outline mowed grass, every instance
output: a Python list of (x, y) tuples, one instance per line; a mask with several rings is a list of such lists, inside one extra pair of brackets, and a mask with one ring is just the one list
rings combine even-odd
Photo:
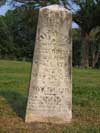
[(0, 60), (0, 133), (6, 132), (17, 133), (78, 133), (100, 133), (100, 70), (94, 69), (95, 70), (89, 69), (78, 69), (74, 68), (73, 71), (73, 119), (71, 123), (66, 125), (61, 125), (43, 124), (39, 124), (35, 123), (31, 125), (27, 125), (24, 121), (25, 115), (26, 106), (28, 93), (28, 89), (30, 77), (31, 67), (31, 63), (27, 62), (12, 61), (8, 61)]

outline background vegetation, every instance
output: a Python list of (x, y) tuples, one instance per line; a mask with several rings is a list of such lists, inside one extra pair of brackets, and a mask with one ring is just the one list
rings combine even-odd
[[(68, 0), (66, 3), (66, 0), (63, 0), (59, 2), (58, 0), (48, 0), (44, 1), (38, 0), (39, 1), (34, 0), (30, 1), (17, 0), (15, 1), (19, 1), (23, 3), (23, 5), (19, 7), (16, 7), (15, 10), (8, 11), (5, 16), (0, 16), (0, 58), (2, 59), (6, 59), (27, 60), (32, 60), (32, 57), (34, 49), (36, 31), (39, 7), (54, 3), (59, 3), (70, 9), (73, 13), (73, 21), (74, 21), (79, 25), (79, 29), (74, 29), (72, 30), (73, 36), (73, 66), (84, 67), (92, 67), (92, 68), (96, 67), (96, 68), (100, 67), (100, 18), (100, 0)], [(74, 11), (72, 4), (78, 5), (77, 6), (78, 10)]]

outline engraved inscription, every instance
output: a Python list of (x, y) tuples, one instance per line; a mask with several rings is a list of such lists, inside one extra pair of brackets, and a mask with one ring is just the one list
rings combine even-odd
[[(44, 111), (44, 107), (47, 112), (48, 110), (49, 112), (50, 108), (52, 108), (52, 112), (54, 112), (58, 109), (59, 111), (65, 111), (65, 109), (63, 107), (65, 103), (64, 102), (63, 97), (66, 97), (66, 94), (67, 88), (53, 88), (49, 87), (47, 88), (41, 87), (43, 88), (39, 87), (35, 87), (34, 85), (34, 94), (29, 96), (32, 98), (30, 98), (29, 105), (30, 105), (29, 108), (30, 111), (35, 111), (35, 108), (36, 104), (38, 105), (36, 109), (37, 109), (38, 112), (40, 109)], [(70, 101), (67, 101), (66, 110), (68, 105), (72, 106), (71, 105)], [(40, 92), (40, 95), (36, 95), (37, 93), (39, 94)], [(60, 108), (62, 109), (59, 110), (59, 108)], [(68, 99), (70, 98), (69, 96)], [(30, 102), (33, 101), (32, 103)]]

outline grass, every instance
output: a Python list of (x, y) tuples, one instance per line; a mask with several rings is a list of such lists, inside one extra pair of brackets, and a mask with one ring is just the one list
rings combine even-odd
[(84, 69), (78, 69), (74, 68), (73, 71), (73, 118), (72, 123), (68, 124), (69, 125), (60, 126), (48, 124), (41, 124), (34, 123), (34, 126), (25, 124), (24, 121), (26, 106), (28, 91), (29, 82), (31, 69), (31, 63), (26, 62), (12, 61), (8, 61), (0, 60), (0, 133), (6, 132), (15, 133), (78, 133), (100, 133), (100, 70)]

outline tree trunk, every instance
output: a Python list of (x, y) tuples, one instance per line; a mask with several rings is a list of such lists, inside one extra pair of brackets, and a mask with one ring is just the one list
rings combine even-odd
[(82, 39), (82, 43), (81, 54), (81, 67), (84, 68), (88, 68), (89, 66), (89, 34), (85, 32), (82, 32), (81, 35)]
[(96, 64), (97, 63), (100, 56), (100, 50), (98, 50), (97, 54), (96, 51), (94, 51), (92, 59), (92, 68), (95, 68)]

